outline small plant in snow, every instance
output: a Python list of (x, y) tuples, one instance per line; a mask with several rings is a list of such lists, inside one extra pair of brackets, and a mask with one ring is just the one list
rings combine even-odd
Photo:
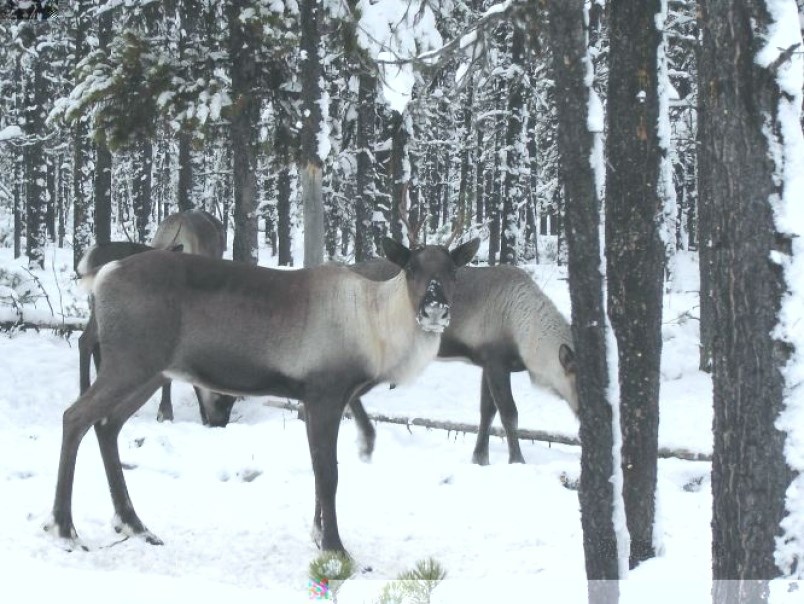
[(312, 561), (309, 566), (310, 588), (310, 595), (312, 599), (337, 601), (337, 592), (343, 582), (350, 578), (355, 573), (353, 560), (345, 554), (337, 552), (324, 552)]
[(32, 274), (13, 269), (0, 268), (0, 306), (6, 306), (12, 308), (19, 322), (23, 320), (23, 307), (27, 305), (35, 305), (40, 298), (48, 299), (40, 282)]
[(435, 589), (446, 577), (446, 571), (434, 558), (428, 558), (417, 562), (414, 568), (399, 575), (398, 579), (386, 584), (376, 604), (430, 604), (432, 593)]

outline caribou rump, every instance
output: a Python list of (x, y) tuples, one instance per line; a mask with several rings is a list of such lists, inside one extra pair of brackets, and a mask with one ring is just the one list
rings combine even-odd
[(95, 383), (64, 412), (62, 444), (52, 518), (43, 528), (66, 540), (69, 547), (81, 546), (72, 521), (72, 492), (78, 446), (90, 427), (95, 427), (115, 511), (115, 530), (128, 535), (136, 535), (155, 545), (163, 543), (138, 518), (128, 494), (116, 442), (123, 424), (168, 379), (180, 379), (211, 390), (232, 395), (278, 395), (303, 400), (315, 486), (314, 536), (322, 549), (344, 551), (337, 525), (335, 499), (337, 487), (337, 438), (342, 412), (349, 402), (382, 381), (398, 382), (411, 378), (436, 356), (442, 332), (449, 322), (457, 268), (467, 263), (477, 251), (479, 240), (473, 240), (450, 251), (437, 245), (411, 250), (387, 238), (383, 243), (387, 258), (404, 269), (387, 281), (371, 281), (344, 267), (328, 266), (292, 271), (275, 270), (187, 254), (151, 251), (108, 264), (84, 279), (94, 296), (99, 339), (104, 358)]
[[(524, 270), (510, 266), (465, 267), (458, 270), (451, 320), (441, 339), (438, 357), (464, 359), (482, 368), (479, 430), (472, 461), (481, 465), (488, 465), (489, 430), (497, 410), (506, 433), (510, 463), (525, 463), (517, 436), (518, 413), (511, 389), (510, 373), (528, 370), (532, 382), (555, 392), (565, 400), (577, 417), (578, 401), (575, 379), (575, 360), (570, 326), (552, 302)], [(370, 458), (374, 446), (375, 430), (360, 400), (356, 399), (350, 404), (361, 438), (361, 457)], [(352, 270), (370, 279), (389, 279), (400, 269), (381, 258), (352, 266)]]
[[(79, 265), (78, 270), (80, 277), (93, 272), (107, 263), (149, 250), (163, 249), (201, 255), (210, 258), (222, 258), (225, 247), (224, 225), (211, 213), (197, 208), (167, 216), (158, 226), (151, 245), (129, 242), (112, 242), (93, 246), (85, 255)], [(96, 372), (100, 364), (100, 350), (94, 310), (91, 310), (87, 325), (79, 339), (79, 370), (80, 392), (84, 394), (90, 385), (90, 359), (94, 359)], [(195, 388), (203, 424), (213, 426), (224, 426), (228, 423), (235, 397), (213, 393), (205, 389)], [(171, 388), (169, 382), (163, 386), (157, 419), (161, 421), (174, 419), (171, 397)]]

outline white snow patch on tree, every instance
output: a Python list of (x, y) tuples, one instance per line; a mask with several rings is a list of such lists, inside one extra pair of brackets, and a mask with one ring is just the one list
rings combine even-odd
[(776, 81), (781, 92), (775, 116), (767, 116), (765, 130), (775, 167), (774, 178), (780, 192), (772, 196), (777, 231), (791, 238), (792, 256), (777, 250), (770, 259), (783, 267), (787, 289), (783, 298), (774, 337), (792, 345), (792, 355), (783, 370), (785, 381), (785, 407), (777, 421), (777, 427), (786, 432), (785, 455), (788, 464), (797, 474), (786, 494), (786, 515), (781, 524), (783, 535), (777, 539), (775, 559), (783, 574), (800, 579), (804, 577), (804, 388), (804, 323), (801, 318), (804, 307), (804, 191), (804, 136), (801, 129), (802, 88), (804, 84), (804, 57), (801, 52), (802, 35), (799, 26), (797, 6), (795, 0), (765, 0), (771, 22), (764, 47), (759, 50), (755, 58), (757, 65), (776, 70)]
[[(655, 15), (655, 24), (657, 31), (663, 35), (657, 51), (658, 101), (659, 105), (658, 128), (658, 143), (662, 154), (658, 184), (658, 192), (662, 202), (662, 207), (656, 218), (659, 226), (659, 234), (664, 244), (666, 257), (670, 257), (676, 253), (676, 236), (677, 198), (673, 178), (673, 154), (669, 108), (671, 97), (678, 98), (678, 94), (671, 85), (668, 70), (667, 45), (667, 35), (665, 29), (668, 13), (668, 0), (661, 0), (659, 12)], [(657, 547), (657, 552), (662, 548)]]
[(18, 138), (23, 136), (23, 132), (20, 127), (16, 125), (11, 125), (13, 126), (8, 126), (0, 130), (0, 141), (4, 141), (13, 139)]
[(407, 0), (379, 0), (373, 4), (366, 0), (360, 0), (359, 7), (361, 16), (358, 26), (358, 40), (360, 45), (369, 52), (372, 58), (379, 62), (380, 78), (382, 85), (382, 99), (393, 109), (402, 113), (410, 100), (415, 82), (412, 60), (421, 53), (441, 47), (444, 42), (436, 27), (435, 16), (429, 5), (423, 5), (420, 9), (413, 9)]

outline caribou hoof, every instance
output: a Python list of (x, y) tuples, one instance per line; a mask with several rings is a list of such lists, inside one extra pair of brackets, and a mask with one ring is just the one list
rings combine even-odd
[(174, 419), (172, 414), (163, 413), (160, 409), (157, 414), (157, 421), (161, 423), (161, 422), (168, 421), (172, 422)]
[(482, 466), (486, 466), (489, 465), (489, 459), (488, 452), (480, 452), (474, 451), (472, 458), (472, 463)]
[(41, 527), (47, 533), (53, 536), (59, 548), (67, 552), (80, 551), (89, 551), (89, 547), (82, 542), (78, 537), (74, 527), (70, 526), (69, 529), (63, 527), (51, 519)]
[(131, 524), (123, 522), (117, 516), (113, 523), (113, 527), (116, 532), (130, 538), (135, 538), (144, 540), (147, 543), (151, 545), (164, 545), (164, 542), (157, 536), (139, 523), (139, 526), (134, 526)]

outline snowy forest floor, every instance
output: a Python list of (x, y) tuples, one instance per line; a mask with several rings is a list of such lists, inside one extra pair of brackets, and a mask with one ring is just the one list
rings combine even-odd
[[(291, 412), (277, 409), (258, 399), (237, 402), (229, 427), (213, 430), (202, 426), (191, 387), (174, 384), (175, 422), (156, 423), (157, 397), (153, 398), (124, 426), (119, 443), (132, 499), (142, 519), (167, 545), (156, 548), (134, 538), (124, 541), (111, 530), (112, 506), (94, 434), (88, 434), (78, 458), (73, 508), (77, 530), (90, 552), (65, 552), (40, 528), (50, 513), (60, 447), (62, 411), (78, 396), (78, 358), (76, 336), (65, 340), (49, 331), (0, 334), (0, 564), (4, 578), (0, 593), (30, 602), (55, 598), (70, 601), (162, 602), (225, 598), (229, 602), (309, 602), (307, 568), (318, 553), (310, 537), (313, 508), (313, 480), (303, 423)], [(433, 602), (540, 601), (584, 602), (586, 598), (578, 493), (566, 487), (578, 479), (580, 448), (523, 441), (526, 465), (508, 465), (504, 439), (492, 438), (488, 468), (470, 464), (475, 435), (380, 424), (373, 462), (359, 461), (353, 421), (344, 420), (340, 436), (338, 509), (341, 536), (361, 571), (341, 589), (338, 602), (374, 603), (384, 583), (431, 555), (448, 571), (447, 580), (433, 593)], [(622, 587), (623, 602), (710, 602), (710, 464), (663, 458), (659, 463), (657, 536), (663, 553), (631, 573)], [(664, 311), (660, 446), (711, 454), (711, 380), (698, 370), (698, 305), (697, 259), (685, 252), (678, 256)], [(363, 399), (370, 412), (477, 424), (480, 370), (462, 363), (433, 363), (416, 382), (390, 390), (380, 386)], [(48, 294), (24, 305), (25, 320), (55, 323), (62, 313), (73, 321), (86, 311), (84, 296), (70, 280), (69, 255), (51, 251), (48, 269), (38, 274), (32, 289)], [(525, 374), (515, 374), (512, 387), (519, 409), (520, 427), (576, 436), (577, 423), (566, 404), (550, 393), (532, 387)], [(565, 314), (570, 314), (565, 270), (552, 264), (525, 267)], [(6, 248), (0, 250), (0, 283), (12, 273), (31, 279)], [(0, 284), (0, 321), (14, 320), (8, 301), (11, 292)], [(785, 582), (774, 587), (774, 602), (792, 601)], [(17, 284), (17, 300), (26, 286)]]

